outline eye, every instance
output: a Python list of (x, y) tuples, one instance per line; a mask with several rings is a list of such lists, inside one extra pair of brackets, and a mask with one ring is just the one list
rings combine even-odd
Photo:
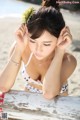
[(44, 44), (44, 46), (50, 46), (52, 44)]
[(33, 43), (36, 43), (35, 40), (31, 39), (29, 41)]

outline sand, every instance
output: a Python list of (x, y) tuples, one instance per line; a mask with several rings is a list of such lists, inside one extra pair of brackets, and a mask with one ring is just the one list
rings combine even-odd
[[(73, 74), (69, 77), (68, 81), (69, 85), (69, 95), (74, 96), (80, 96), (80, 18), (79, 13), (75, 13), (75, 12), (72, 13), (66, 10), (61, 10), (61, 12), (62, 12), (67, 25), (69, 26), (73, 37), (73, 42), (68, 49), (68, 51), (76, 57), (77, 61), (77, 66)], [(19, 26), (20, 26), (21, 22), (21, 18), (10, 17), (6, 17), (4, 18), (0, 18), (0, 70), (1, 72), (4, 68), (7, 62), (9, 53), (10, 47), (13, 42), (14, 40), (15, 42), (15, 37), (14, 33)], [(21, 72), (19, 72), (18, 77), (17, 77), (14, 85), (12, 89), (21, 90), (23, 90), (25, 82), (24, 81), (21, 75)]]

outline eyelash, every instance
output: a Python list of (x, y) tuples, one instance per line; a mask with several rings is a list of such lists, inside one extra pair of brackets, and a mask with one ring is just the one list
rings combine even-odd
[[(50, 46), (52, 44), (44, 44), (44, 46)], [(30, 42), (35, 43), (37, 42), (30, 40)]]
[(50, 46), (52, 44), (43, 44), (46, 46)]
[(35, 43), (35, 41), (30, 40), (30, 42)]

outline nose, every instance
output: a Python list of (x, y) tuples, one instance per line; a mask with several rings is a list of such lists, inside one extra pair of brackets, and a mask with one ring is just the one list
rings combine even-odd
[(40, 44), (36, 44), (36, 51), (38, 52), (42, 52), (42, 45)]

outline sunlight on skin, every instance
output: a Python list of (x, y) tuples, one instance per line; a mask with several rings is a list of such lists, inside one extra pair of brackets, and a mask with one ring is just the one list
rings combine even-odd
[(57, 38), (49, 33), (48, 31), (44, 31), (43, 33), (39, 38), (35, 39), (30, 39), (29, 42), (29, 46), (32, 53), (33, 51), (33, 53), (38, 60), (41, 60), (48, 57), (52, 52), (53, 51), (54, 51), (57, 44)]

